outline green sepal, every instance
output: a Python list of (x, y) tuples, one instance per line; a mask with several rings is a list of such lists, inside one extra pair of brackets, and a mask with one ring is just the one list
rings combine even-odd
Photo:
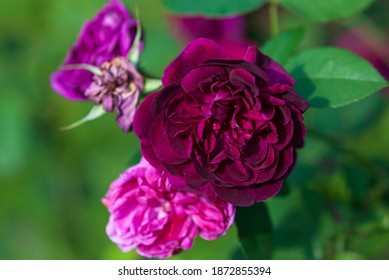
[(71, 124), (61, 128), (61, 130), (68, 130), (73, 129), (85, 123), (96, 119), (100, 117), (106, 113), (107, 112), (103, 109), (102, 105), (100, 105), (92, 107), (91, 111), (83, 118)]

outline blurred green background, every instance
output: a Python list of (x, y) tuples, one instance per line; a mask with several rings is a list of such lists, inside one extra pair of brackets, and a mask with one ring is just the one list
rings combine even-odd
[[(109, 215), (100, 200), (114, 179), (139, 157), (139, 143), (133, 134), (124, 134), (116, 125), (113, 115), (107, 114), (102, 118), (70, 131), (60, 131), (59, 128), (81, 118), (90, 110), (90, 103), (70, 102), (50, 90), (49, 74), (58, 68), (75, 39), (83, 22), (93, 16), (106, 1), (48, 0), (1, 0), (0, 5), (0, 175), (0, 259), (132, 259), (141, 258), (134, 252), (123, 254), (108, 238), (104, 231)], [(281, 195), (267, 202), (275, 229), (274, 259), (389, 259), (389, 104), (386, 96), (379, 93), (360, 102), (337, 110), (329, 109), (311, 110), (306, 113), (306, 125), (313, 130), (307, 137), (306, 147), (300, 151), (298, 164)], [(137, 4), (146, 34), (146, 46), (140, 66), (148, 72), (160, 77), (164, 68), (179, 52), (183, 45), (169, 30), (165, 12), (159, 0), (141, 0)], [(215, 241), (196, 240), (194, 248), (175, 257), (179, 259), (243, 259), (234, 226), (227, 235)], [(306, 33), (301, 47), (331, 44), (333, 36), (344, 29), (351, 21), (324, 25), (306, 24)], [(261, 45), (268, 36), (265, 11), (249, 14), (248, 34)], [(387, 8), (385, 1), (378, 1), (365, 13), (386, 35), (389, 28), (389, 20), (385, 15)], [(285, 13), (285, 26), (301, 25), (301, 19)], [(123, 0), (132, 11), (135, 1)]]

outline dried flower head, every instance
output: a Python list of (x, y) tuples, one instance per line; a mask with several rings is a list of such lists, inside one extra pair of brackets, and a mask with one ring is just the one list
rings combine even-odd
[(126, 132), (130, 131), (136, 107), (138, 102), (140, 93), (143, 91), (143, 80), (142, 76), (130, 62), (125, 57), (118, 56), (107, 62), (105, 62), (99, 67), (100, 71), (100, 74), (94, 74), (92, 82), (85, 92), (86, 97), (94, 101), (96, 105), (102, 104), (103, 107), (106, 111), (111, 112), (115, 111), (118, 113), (117, 117), (117, 121), (120, 127)]

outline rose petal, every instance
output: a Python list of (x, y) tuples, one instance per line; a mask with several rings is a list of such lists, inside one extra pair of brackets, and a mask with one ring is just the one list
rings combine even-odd
[(155, 98), (159, 92), (155, 92), (155, 93), (148, 95), (140, 105), (138, 109), (135, 114), (133, 122), (133, 128), (135, 135), (140, 138), (142, 155), (144, 156), (151, 165), (158, 169), (165, 170), (165, 168), (160, 159), (156, 155), (153, 149), (152, 144), (150, 137), (150, 130), (152, 126), (153, 122), (153, 118), (151, 112), (151, 107)]
[(278, 167), (276, 172), (274, 175), (273, 180), (276, 180), (281, 178), (285, 176), (286, 173), (294, 163), (295, 161), (295, 154), (294, 149), (292, 145), (288, 146), (284, 151), (280, 152), (280, 154), (278, 162)]
[(233, 69), (230, 73), (229, 80), (234, 84), (239, 83), (243, 85), (245, 87), (249, 88), (250, 92), (249, 94), (257, 95), (259, 90), (258, 89), (255, 78), (252, 74), (244, 69), (240, 68), (235, 68), (237, 69)]
[[(184, 178), (188, 187), (191, 188), (196, 188), (203, 185), (203, 184), (207, 182), (208, 181), (201, 176), (200, 177), (198, 172), (195, 168), (195, 167), (191, 161), (189, 161), (184, 164), (173, 166), (174, 165), (165, 164), (166, 169), (169, 170), (170, 173), (174, 175), (179, 175), (179, 177)], [(183, 180), (175, 181), (179, 178), (175, 178), (174, 182), (171, 183), (176, 186), (176, 182), (182, 183)]]
[(205, 66), (200, 68), (196, 68), (190, 71), (183, 79), (181, 83), (183, 89), (188, 93), (189, 93), (198, 89), (201, 82), (208, 79), (222, 81), (227, 79), (227, 74), (226, 70), (220, 67), (210, 66)]
[(237, 187), (229, 188), (214, 186), (216, 193), (224, 200), (237, 206), (249, 206), (257, 202), (262, 202), (276, 195), (280, 191), (283, 181), (279, 180), (274, 182), (263, 184), (254, 185), (249, 187)]
[(207, 59), (228, 58), (226, 51), (220, 46), (213, 41), (205, 38), (201, 38), (190, 42), (176, 59), (168, 65), (164, 72), (162, 80), (163, 85), (166, 86), (182, 79), (192, 69), (199, 64), (204, 63)]
[(269, 146), (267, 142), (263, 141), (259, 138), (253, 138), (246, 144), (244, 152), (244, 158), (247, 163), (248, 163), (252, 166), (256, 166), (261, 162), (263, 161), (269, 150)]
[(181, 157), (180, 155), (176, 155), (170, 147), (168, 136), (163, 122), (163, 114), (159, 114), (150, 128), (150, 135), (152, 147), (155, 154), (163, 163), (171, 165), (176, 165), (184, 163), (188, 161), (189, 157)]
[(50, 82), (52, 89), (61, 95), (70, 100), (79, 101), (86, 100), (87, 98), (84, 94), (89, 85), (92, 81), (92, 74), (85, 70), (60, 70), (62, 71), (57, 71), (50, 75)]
[(293, 85), (295, 81), (294, 80), (285, 69), (273, 60), (259, 51), (256, 46), (250, 46), (247, 50), (244, 60), (255, 64), (265, 71), (269, 77), (269, 86), (277, 83), (284, 84)]

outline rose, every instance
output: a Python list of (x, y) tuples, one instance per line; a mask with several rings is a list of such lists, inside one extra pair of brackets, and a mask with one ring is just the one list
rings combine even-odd
[[(103, 63), (111, 60), (117, 56), (127, 56), (135, 38), (137, 26), (137, 22), (129, 13), (124, 5), (118, 0), (111, 0), (94, 18), (85, 23), (79, 36), (76, 42), (68, 54), (63, 65), (85, 64), (99, 66)], [(67, 98), (73, 100), (83, 100), (87, 99), (85, 93), (93, 79), (93, 74), (88, 71), (82, 70), (61, 70), (52, 74), (50, 78), (52, 88), (57, 92)]]
[(134, 119), (134, 132), (140, 138), (142, 155), (155, 167), (167, 171), (172, 184), (178, 189), (187, 185), (195, 190), (204, 183), (211, 182), (215, 190), (221, 198), (236, 205), (245, 206), (268, 199), (278, 193), (284, 180), (293, 168), (296, 158), (296, 149), (303, 146), (305, 134), (302, 113), (310, 106), (292, 88), (294, 80), (282, 67), (253, 47), (249, 47), (243, 60), (230, 60), (224, 49), (209, 39), (199, 39), (189, 43), (180, 55), (166, 68), (163, 78), (163, 89), (148, 96), (138, 109)]
[(107, 226), (107, 233), (111, 240), (117, 244), (122, 251), (126, 252), (136, 248), (139, 254), (148, 257), (166, 258), (183, 250), (191, 248), (197, 234), (207, 240), (213, 240), (224, 234), (232, 224), (235, 212), (235, 207), (211, 194), (213, 188), (203, 188), (211, 196), (215, 197), (212, 202), (198, 194), (173, 191), (165, 173), (152, 167), (146, 160), (142, 159), (139, 164), (130, 168), (112, 183), (108, 192), (103, 201), (110, 213), (109, 222)]

